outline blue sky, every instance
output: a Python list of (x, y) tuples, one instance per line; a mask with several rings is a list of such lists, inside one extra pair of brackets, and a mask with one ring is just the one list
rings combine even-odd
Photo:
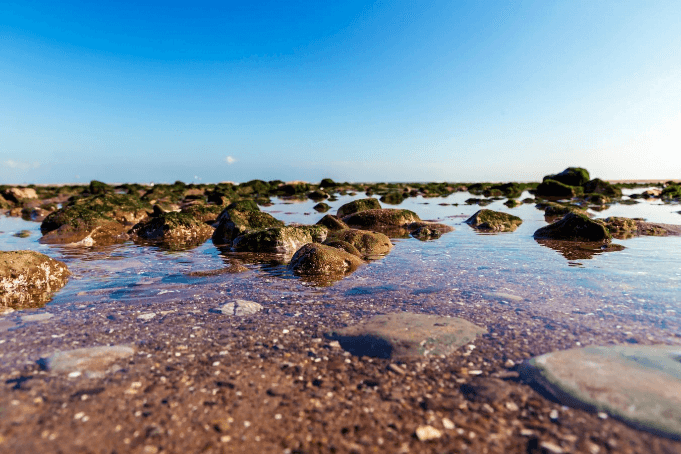
[(129, 182), (194, 182), (245, 181), (253, 178), (318, 181), (324, 176), (343, 181), (528, 181), (579, 164), (601, 178), (681, 178), (681, 2), (574, 1), (468, 2), (449, 1), (337, 2), (96, 2), (7, 0), (0, 4), (0, 183)]

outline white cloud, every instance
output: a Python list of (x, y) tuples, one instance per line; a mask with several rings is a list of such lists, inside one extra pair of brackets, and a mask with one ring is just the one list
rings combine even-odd
[(232, 164), (235, 162), (236, 162), (236, 160), (235, 158), (231, 156), (227, 156), (225, 159), (226, 162), (231, 165)]
[(12, 160), (7, 160), (3, 162), (4, 165), (10, 168), (25, 170), (28, 169), (34, 169), (39, 167), (40, 163), (36, 162), (32, 163), (20, 162)]

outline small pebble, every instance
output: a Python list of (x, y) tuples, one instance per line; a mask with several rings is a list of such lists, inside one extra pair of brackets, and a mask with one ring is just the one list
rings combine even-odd
[(420, 441), (427, 441), (437, 439), (441, 437), (442, 435), (441, 431), (429, 425), (424, 425), (418, 427), (415, 432), (417, 437)]

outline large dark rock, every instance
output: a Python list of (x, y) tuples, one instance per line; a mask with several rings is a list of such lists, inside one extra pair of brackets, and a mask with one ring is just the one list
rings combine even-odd
[(575, 188), (558, 181), (549, 179), (545, 179), (542, 183), (538, 185), (535, 191), (535, 195), (539, 197), (546, 197), (566, 199), (572, 198), (576, 195)]
[(290, 255), (297, 251), (304, 244), (315, 242), (320, 243), (325, 240), (328, 232), (326, 227), (314, 225), (316, 226), (296, 226), (274, 227), (247, 232), (235, 238), (232, 245), (234, 250), (244, 252), (251, 252), (274, 253)]
[(44, 235), (40, 241), (47, 244), (70, 244), (95, 245), (110, 244), (128, 238), (125, 234), (129, 227), (146, 218), (152, 210), (151, 205), (132, 195), (103, 194), (73, 200), (65, 206), (47, 216), (41, 224), (41, 231)]
[(588, 181), (583, 185), (585, 194), (600, 194), (609, 197), (621, 197), (622, 193), (621, 189), (617, 187), (606, 181), (597, 178)]
[(486, 209), (481, 209), (464, 222), (477, 230), (488, 232), (512, 232), (516, 230), (518, 226), (522, 224), (522, 221), (519, 217), (505, 213)]
[(264, 229), (274, 227), (283, 227), (284, 223), (276, 219), (268, 213), (261, 212), (253, 200), (244, 200), (230, 204), (218, 217), (216, 229), (213, 233), (213, 241), (217, 244), (231, 244), (236, 237), (250, 231)]
[(381, 202), (393, 205), (398, 205), (402, 203), (405, 199), (404, 193), (400, 192), (393, 191), (386, 194), (384, 194), (380, 199)]
[(569, 167), (560, 173), (553, 175), (548, 175), (543, 178), (543, 181), (550, 180), (554, 180), (569, 186), (581, 186), (588, 182), (590, 178), (589, 173), (586, 169), (577, 167)]
[(288, 268), (295, 274), (305, 276), (342, 276), (353, 271), (364, 262), (360, 258), (341, 249), (325, 245), (313, 243), (308, 243), (301, 247), (294, 255), (289, 263)]
[(70, 274), (67, 267), (64, 263), (34, 251), (0, 251), (0, 305), (17, 308), (23, 307), (39, 306), (49, 300), (49, 294), (59, 289), (65, 285)]
[(389, 238), (385, 235), (381, 233), (354, 229), (343, 230), (329, 233), (328, 241), (342, 241), (348, 243), (358, 250), (363, 257), (386, 255), (393, 247)]
[(374, 198), (365, 198), (363, 199), (359, 199), (345, 204), (340, 207), (337, 212), (337, 217), (342, 218), (351, 214), (357, 213), (363, 211), (369, 210), (380, 209), (381, 206), (378, 200)]
[(551, 224), (537, 230), (534, 234), (534, 239), (544, 239), (595, 242), (610, 242), (612, 238), (607, 228), (602, 222), (589, 219), (587, 216), (575, 213), (569, 213), (561, 219)]
[(140, 240), (152, 242), (173, 250), (185, 249), (198, 246), (204, 243), (213, 234), (213, 228), (202, 221), (186, 213), (172, 212), (168, 212), (159, 215), (134, 226), (131, 231), (136, 241)]

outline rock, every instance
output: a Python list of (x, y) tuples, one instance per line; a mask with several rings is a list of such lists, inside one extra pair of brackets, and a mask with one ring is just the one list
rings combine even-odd
[(326, 227), (315, 225), (313, 226), (296, 226), (274, 227), (247, 232), (234, 239), (232, 246), (235, 251), (248, 252), (253, 252), (276, 253), (280, 254), (291, 255), (306, 243), (321, 242), (326, 239), (328, 231)]
[(105, 194), (114, 191), (114, 188), (100, 181), (92, 180), (89, 185), (88, 192), (93, 195), (101, 194)]
[(312, 208), (315, 210), (315, 211), (323, 213), (328, 211), (330, 208), (331, 207), (327, 204), (322, 202), (317, 204)]
[(236, 237), (250, 231), (264, 229), (274, 227), (283, 227), (284, 223), (276, 219), (268, 213), (261, 212), (254, 201), (240, 201), (231, 204), (217, 217), (217, 225), (212, 237), (215, 244), (231, 244)]
[(226, 315), (237, 316), (243, 316), (252, 315), (258, 312), (264, 308), (261, 304), (251, 301), (238, 299), (233, 302), (227, 303), (223, 305), (218, 308), (218, 312)]
[(363, 255), (356, 247), (349, 243), (345, 241), (339, 240), (327, 240), (322, 244), (329, 246), (339, 249), (344, 250), (344, 251), (361, 258)]
[(474, 379), (472, 382), (463, 384), (460, 388), (463, 395), (470, 401), (484, 403), (499, 403), (509, 398), (513, 388), (505, 381), (497, 378), (484, 377)]
[(308, 243), (301, 247), (294, 255), (289, 263), (288, 268), (295, 274), (305, 276), (341, 276), (351, 272), (364, 263), (360, 258), (343, 250), (322, 244)]
[(105, 372), (116, 369), (112, 365), (117, 361), (127, 358), (133, 355), (135, 351), (133, 348), (125, 346), (99, 346), (65, 351), (58, 351), (40, 362), (43, 367), (52, 372), (73, 374), (74, 372), (78, 372), (90, 378), (94, 378), (103, 376)]
[(499, 292), (489, 292), (482, 295), (483, 297), (488, 299), (503, 300), (512, 301), (516, 302), (525, 300), (524, 298), (519, 296), (507, 293)]
[(442, 437), (441, 431), (429, 425), (421, 425), (415, 430), (415, 434), (419, 441), (428, 441), (438, 439)]
[(421, 240), (430, 240), (439, 238), (444, 234), (455, 230), (454, 227), (445, 224), (425, 221), (416, 221), (418, 222), (413, 222), (405, 226), (412, 236)]
[(335, 231), (347, 229), (350, 227), (339, 219), (332, 215), (326, 215), (315, 224), (318, 225), (325, 226), (330, 231)]
[(621, 217), (608, 217), (603, 222), (613, 237), (620, 239), (625, 239), (640, 236), (676, 236), (681, 235), (681, 226), (677, 225), (655, 223), (651, 223), (638, 219), (633, 219)]
[(28, 230), (22, 230), (12, 235), (19, 238), (27, 238), (31, 236), (31, 232)]
[(466, 204), (471, 205), (477, 204), (477, 205), (481, 206), (485, 206), (490, 204), (494, 201), (493, 199), (479, 198), (470, 198), (465, 201)]
[(569, 167), (562, 172), (558, 174), (552, 175), (548, 175), (543, 178), (544, 182), (548, 180), (553, 180), (569, 186), (583, 186), (588, 182), (590, 178), (589, 173), (586, 169), (577, 167)]
[(33, 314), (25, 315), (21, 317), (21, 323), (36, 322), (45, 321), (51, 319), (54, 315), (50, 313), (39, 313), (37, 314)]
[(223, 210), (223, 206), (208, 204), (199, 203), (182, 208), (181, 212), (185, 214), (189, 215), (198, 220), (202, 222), (211, 224), (215, 222), (220, 214)]
[(598, 242), (609, 243), (612, 238), (605, 225), (601, 222), (589, 219), (587, 216), (575, 213), (569, 213), (560, 220), (537, 230), (534, 234), (534, 239), (549, 239), (558, 240), (577, 241)]
[(583, 185), (585, 194), (598, 194), (609, 197), (621, 197), (622, 193), (621, 189), (617, 187), (606, 181), (597, 178), (588, 181)]
[(681, 185), (675, 183), (671, 183), (666, 186), (660, 193), (661, 198), (668, 201), (681, 199)]
[(348, 215), (342, 218), (343, 222), (352, 227), (388, 232), (392, 229), (399, 228), (405, 229), (408, 224), (421, 221), (418, 215), (412, 211), (404, 209), (370, 209)]
[(39, 198), (34, 188), (29, 188), (13, 187), (5, 190), (3, 194), (5, 199), (11, 202), (16, 203), (20, 203), (27, 199), (34, 199)]
[(483, 190), (483, 194), (486, 197), (494, 197), (503, 196), (510, 199), (514, 199), (520, 197), (522, 193), (523, 189), (523, 185), (513, 182), (509, 182), (511, 183), (497, 184)]
[(539, 197), (547, 197), (565, 199), (569, 199), (575, 197), (576, 193), (574, 187), (562, 183), (551, 179), (547, 179), (537, 186), (534, 194)]
[(384, 358), (407, 358), (411, 357), (447, 355), (464, 345), (472, 341), (478, 335), (486, 332), (486, 330), (467, 321), (459, 318), (404, 312), (373, 316), (370, 320), (357, 324), (357, 325), (339, 329), (327, 334), (329, 338), (339, 341), (342, 347), (351, 353), (360, 356), (368, 356)]
[(330, 233), (327, 241), (340, 241), (348, 243), (358, 250), (362, 257), (385, 255), (390, 252), (393, 246), (389, 238), (385, 235), (381, 233), (355, 229), (348, 229)]
[(4, 305), (12, 307), (22, 307), (26, 305), (33, 305), (46, 302), (49, 298), (49, 294), (59, 289), (65, 285), (70, 274), (66, 265), (62, 262), (33, 251), (0, 251), (0, 302)]
[(129, 195), (103, 194), (73, 200), (64, 207), (48, 215), (41, 224), (41, 231), (44, 235), (39, 242), (49, 244), (77, 244), (89, 246), (96, 244), (101, 245), (110, 244), (127, 239), (126, 231), (133, 225), (146, 218), (152, 210), (151, 205), (134, 196)]
[(307, 195), (308, 198), (314, 201), (318, 201), (323, 200), (329, 198), (329, 196), (326, 192), (319, 190), (314, 190), (316, 191), (309, 192)]
[(603, 346), (557, 351), (537, 357), (522, 365), (521, 372), (524, 377), (552, 394), (564, 404), (585, 408), (592, 411), (605, 412), (634, 426), (662, 435), (681, 439), (681, 347), (663, 346)]
[(213, 228), (205, 223), (186, 213), (176, 212), (163, 213), (144, 222), (135, 225), (130, 231), (134, 236), (136, 242), (143, 242), (148, 241), (173, 250), (185, 249), (198, 246), (204, 243), (213, 234)]
[(337, 186), (337, 182), (336, 184), (332, 179), (328, 178), (323, 178), (325, 179), (322, 179), (319, 185), (320, 188), (333, 188)]
[(519, 201), (516, 199), (509, 199), (503, 204), (509, 208), (514, 208), (523, 204), (523, 202)]
[(477, 230), (491, 232), (503, 232), (505, 231), (512, 232), (516, 230), (518, 226), (522, 224), (522, 221), (519, 217), (508, 214), (487, 209), (482, 209), (477, 212), (467, 220), (464, 222)]
[(547, 217), (562, 217), (568, 213), (574, 212), (579, 214), (588, 215), (585, 211), (577, 206), (573, 205), (568, 205), (555, 202), (547, 201), (543, 201), (536, 204), (535, 207), (544, 210), (544, 215)]
[(405, 197), (403, 193), (399, 192), (389, 192), (381, 197), (380, 200), (381, 202), (393, 205), (398, 205), (402, 203), (405, 199)]
[(363, 199), (359, 199), (345, 204), (340, 207), (337, 212), (337, 217), (342, 218), (351, 214), (357, 213), (363, 211), (369, 210), (380, 209), (381, 206), (378, 200), (374, 198), (365, 198)]
[(425, 226), (421, 226), (411, 232), (411, 235), (415, 238), (421, 241), (425, 241), (439, 239), (442, 234), (440, 230), (430, 228)]

